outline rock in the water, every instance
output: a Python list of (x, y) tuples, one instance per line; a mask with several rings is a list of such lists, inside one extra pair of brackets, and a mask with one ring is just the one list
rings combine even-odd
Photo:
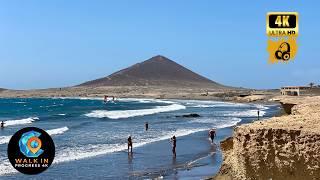
[(200, 117), (200, 115), (195, 113), (191, 113), (193, 114), (188, 114), (177, 116), (175, 117), (180, 117), (189, 118)]

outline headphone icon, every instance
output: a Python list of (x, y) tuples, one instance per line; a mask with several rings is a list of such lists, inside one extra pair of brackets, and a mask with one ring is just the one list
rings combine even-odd
[[(275, 56), (278, 60), (282, 60), (287, 61), (290, 59), (290, 47), (289, 43), (285, 42), (283, 42), (279, 47), (277, 51), (275, 52)], [(285, 51), (281, 49), (283, 49), (283, 46), (286, 46), (287, 47)]]

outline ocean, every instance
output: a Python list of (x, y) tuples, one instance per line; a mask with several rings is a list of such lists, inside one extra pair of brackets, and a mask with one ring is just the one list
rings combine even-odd
[[(259, 108), (262, 118), (273, 116), (279, 112), (279, 105), (246, 104), (212, 101), (184, 100), (134, 99), (118, 99), (114, 102), (109, 101), (105, 104), (101, 98), (5, 98), (0, 100), (0, 121), (5, 121), (5, 128), (0, 130), (0, 179), (102, 179), (201, 179), (216, 174), (221, 165), (222, 157), (218, 142), (231, 135), (234, 125), (251, 122), (257, 119), (257, 112)], [(54, 141), (56, 149), (55, 159), (50, 168), (38, 175), (25, 175), (18, 172), (11, 166), (7, 157), (7, 146), (11, 136), (19, 129), (32, 126), (44, 129), (50, 134)], [(177, 157), (172, 156), (170, 139), (174, 134), (177, 138)], [(212, 145), (208, 138), (208, 130), (212, 128), (217, 128), (217, 137)], [(127, 139), (129, 135), (133, 138), (133, 155), (127, 155)], [(180, 117), (184, 114), (196, 113), (201, 117)], [(145, 132), (144, 125), (147, 121), (149, 125), (149, 130)]]

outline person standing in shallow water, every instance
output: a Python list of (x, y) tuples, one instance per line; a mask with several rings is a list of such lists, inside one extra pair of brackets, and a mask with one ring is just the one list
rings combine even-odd
[(209, 136), (213, 144), (214, 140), (214, 139), (216, 135), (215, 129), (211, 129), (209, 132)]
[(259, 108), (257, 112), (258, 117), (258, 121), (260, 118), (260, 112)]
[[(129, 152), (129, 148), (131, 153), (132, 153), (132, 139), (130, 135), (128, 138), (128, 154)], [(130, 148), (131, 148), (131, 149), (130, 150)]]
[(171, 138), (172, 146), (172, 152), (175, 158), (176, 156), (176, 139), (175, 135)]
[(1, 121), (1, 128), (4, 128), (4, 123), (5, 125), (4, 121)]
[(148, 131), (149, 126), (147, 121), (146, 123), (145, 121), (145, 131)]

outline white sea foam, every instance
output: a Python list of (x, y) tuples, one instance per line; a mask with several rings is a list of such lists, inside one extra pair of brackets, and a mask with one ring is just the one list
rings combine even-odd
[[(53, 163), (56, 164), (71, 161), (84, 159), (107, 154), (115, 152), (123, 151), (127, 149), (127, 144), (98, 144), (96, 145), (92, 144), (88, 144), (84, 146), (72, 147), (70, 147), (62, 149), (59, 150), (55, 158)], [(194, 133), (207, 130), (208, 129), (193, 129), (191, 130), (185, 129), (181, 130), (179, 130), (170, 132), (166, 132), (166, 134), (165, 135), (158, 138), (148, 139), (134, 144), (135, 148), (143, 146), (147, 144), (163, 140), (165, 140), (169, 139), (174, 135), (177, 137), (185, 136)], [(0, 170), (0, 175), (12, 174), (17, 172), (11, 165), (7, 159), (1, 159), (0, 166), (1, 172)]]
[(0, 144), (5, 144), (9, 142), (11, 137), (12, 136), (0, 136)]
[(15, 104), (26, 104), (28, 102), (17, 101), (19, 102), (12, 102)]
[(139, 100), (140, 103), (151, 103), (153, 101), (149, 100)]
[[(93, 145), (87, 144), (89, 145), (78, 147), (72, 147), (61, 150), (60, 151), (57, 155), (54, 161), (54, 163), (58, 163), (70, 161), (83, 159), (97, 156), (111, 153), (116, 152), (123, 151), (127, 149), (127, 144), (105, 144)], [(150, 139), (135, 143), (134, 146), (135, 148), (143, 146), (147, 144), (163, 140), (165, 140), (169, 139), (174, 135), (177, 137), (185, 136), (193, 133), (208, 130), (206, 129), (193, 129), (191, 130), (180, 130), (169, 132), (165, 132), (167, 133), (163, 136), (156, 138)]]
[(250, 105), (249, 104), (237, 103), (227, 102), (213, 101), (195, 100), (176, 100), (179, 102), (184, 103), (188, 106), (187, 107), (205, 108), (216, 107), (250, 107)]
[[(77, 160), (84, 159), (97, 156), (111, 153), (116, 152), (123, 151), (127, 149), (127, 144), (101, 144), (95, 145), (89, 144), (85, 146), (75, 147), (71, 147), (60, 150), (56, 157), (54, 161), (54, 163), (58, 163)], [(135, 143), (134, 146), (135, 148), (143, 146), (147, 144), (170, 139), (174, 134), (177, 138), (178, 137), (186, 136), (194, 133), (209, 130), (206, 128), (200, 128), (196, 129), (182, 129), (174, 131), (168, 132), (164, 132), (157, 138), (147, 139), (140, 142)], [(214, 126), (214, 128), (222, 128), (235, 125), (238, 122), (242, 120), (238, 118), (234, 118), (235, 122), (234, 120), (232, 123), (226, 124), (222, 124), (219, 126)]]
[(18, 171), (13, 168), (8, 159), (3, 159), (5, 160), (1, 160), (0, 166), (1, 172), (0, 170), (0, 175), (3, 175), (17, 173)]
[(260, 110), (265, 110), (269, 109), (269, 107), (259, 104), (255, 104), (255, 107)]
[[(116, 98), (115, 100), (122, 102), (132, 102), (134, 101), (142, 103), (147, 103), (156, 102), (160, 103), (173, 104), (174, 102), (166, 100), (155, 99), (147, 98)], [(104, 98), (102, 97), (54, 97), (51, 99), (71, 99), (88, 100), (104, 100)], [(108, 101), (112, 101), (113, 99), (110, 97), (107, 98)]]
[[(187, 163), (187, 167), (191, 167), (198, 162), (211, 156), (217, 152), (210, 152), (209, 154), (203, 157), (201, 157), (197, 159), (191, 161)], [(212, 140), (210, 139), (209, 139), (210, 141)]]
[(72, 99), (87, 100), (104, 100), (104, 98), (102, 97), (53, 97), (50, 99)]
[(203, 105), (194, 105), (190, 107), (203, 108), (216, 107), (218, 106), (214, 105), (207, 105), (201, 104)]
[(185, 109), (186, 107), (182, 105), (178, 104), (170, 104), (172, 105), (164, 106), (158, 106), (154, 108), (150, 109), (130, 110), (118, 110), (114, 111), (100, 110), (96, 110), (86, 114), (84, 114), (88, 117), (100, 118), (104, 118), (106, 117), (112, 119), (126, 118), (140, 116), (150, 115), (159, 113), (164, 112), (176, 111), (177, 110)]
[(192, 105), (189, 107), (203, 108), (207, 108), (222, 107), (247, 107), (245, 106), (249, 107), (249, 105), (237, 103), (238, 104), (226, 103), (228, 104), (221, 103), (217, 103), (219, 104), (204, 104)]
[[(258, 110), (247, 110), (243, 111), (237, 111), (228, 113), (226, 116), (242, 117), (257, 117), (258, 115)], [(260, 114), (259, 114), (261, 117), (265, 115), (266, 111), (260, 110)]]
[[(87, 144), (89, 145), (78, 147), (72, 147), (66, 148), (60, 151), (59, 152), (56, 157), (54, 161), (54, 163), (58, 163), (70, 161), (83, 159), (97, 156), (111, 153), (116, 152), (123, 151), (127, 149), (127, 144), (105, 144), (93, 145)], [(200, 128), (196, 129), (182, 129), (174, 131), (167, 132), (163, 132), (158, 138), (147, 139), (140, 142), (135, 143), (134, 146), (135, 148), (143, 146), (147, 144), (170, 139), (174, 134), (177, 138), (178, 137), (186, 136), (197, 132), (205, 131), (209, 130), (206, 128)], [(213, 128), (224, 128), (224, 127), (236, 125), (241, 119), (237, 118), (233, 118), (233, 121), (219, 125), (220, 126), (213, 126)]]
[(141, 98), (118, 98), (119, 101), (124, 102), (137, 102), (144, 103), (148, 103), (153, 101), (153, 99)]
[(146, 103), (150, 103), (154, 102), (158, 103), (173, 104), (174, 104), (174, 102), (167, 100), (158, 99), (144, 98), (120, 98), (117, 100), (124, 102), (133, 102)]
[(212, 128), (224, 128), (234, 126), (238, 123), (242, 121), (240, 120), (242, 119), (235, 117), (231, 118), (222, 118), (218, 119), (214, 118), (203, 118), (195, 119), (189, 122), (194, 123), (200, 123), (211, 124)]
[(173, 104), (175, 102), (167, 100), (154, 99), (153, 101), (160, 103), (171, 104)]
[[(84, 146), (79, 146), (63, 148), (58, 151), (53, 163), (56, 164), (71, 161), (84, 159), (112, 153), (121, 151), (125, 151), (127, 148), (127, 144), (88, 144)], [(178, 137), (189, 135), (197, 132), (209, 130), (206, 128), (197, 128), (195, 129), (181, 129), (173, 131), (164, 131), (163, 133), (159, 134), (158, 138), (140, 139), (140, 142), (135, 143), (134, 146), (135, 148), (143, 146), (147, 144), (170, 139), (174, 135)], [(0, 171), (0, 175), (11, 174), (17, 172), (11, 165), (7, 159), (2, 159), (0, 165), (0, 169), (3, 171)], [(234, 119), (218, 124), (220, 125), (212, 125), (216, 128), (221, 128), (234, 125), (242, 119), (236, 118), (232, 118)], [(50, 134), (58, 134), (64, 132), (69, 129), (65, 127), (60, 128), (46, 131)], [(135, 139), (135, 137), (132, 138)]]
[(231, 121), (223, 122), (223, 124), (218, 125), (214, 128), (224, 128), (234, 126), (238, 124), (240, 121), (241, 123), (241, 119), (239, 118), (232, 118)]
[[(67, 131), (69, 130), (69, 128), (65, 126), (65, 127), (58, 128), (49, 130), (46, 130), (46, 131), (49, 135), (53, 135), (62, 134)], [(12, 136), (0, 136), (0, 144), (4, 144), (9, 143), (10, 140)]]
[(26, 118), (17, 120), (7, 120), (3, 122), (5, 123), (4, 126), (22, 125), (20, 124), (29, 124), (36, 120), (40, 120), (39, 119), (38, 117), (28, 117), (30, 118)]
[[(65, 162), (83, 159), (111, 153), (116, 152), (123, 151), (127, 149), (127, 144), (101, 144), (95, 145), (89, 144), (85, 146), (73, 147), (71, 147), (59, 150), (58, 153), (55, 158), (53, 163), (56, 163), (54, 164)], [(165, 133), (167, 134), (158, 138), (157, 138), (145, 140), (134, 144), (135, 148), (143, 146), (147, 144), (163, 140), (169, 139), (174, 135), (177, 137), (185, 136), (193, 133), (206, 130), (207, 129), (195, 129), (193, 130), (179, 130)], [(0, 166), (1, 172), (0, 170), (0, 175), (10, 174), (18, 172), (11, 166), (11, 165), (7, 159), (1, 159)]]
[(67, 131), (69, 130), (69, 128), (65, 126), (65, 127), (58, 128), (49, 130), (46, 130), (46, 131), (49, 135), (53, 135), (62, 134)]

